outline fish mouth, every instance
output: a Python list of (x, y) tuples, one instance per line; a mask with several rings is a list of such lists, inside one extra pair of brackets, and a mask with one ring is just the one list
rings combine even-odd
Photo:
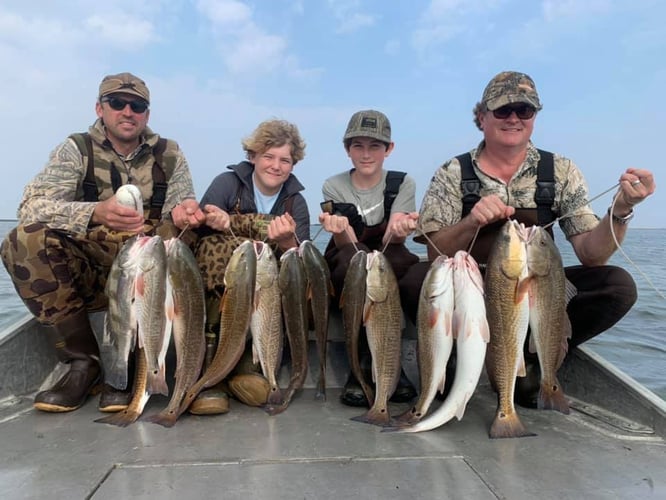
[(254, 250), (257, 257), (258, 258), (260, 257), (265, 250), (266, 246), (267, 246), (263, 241), (255, 240), (253, 243)]

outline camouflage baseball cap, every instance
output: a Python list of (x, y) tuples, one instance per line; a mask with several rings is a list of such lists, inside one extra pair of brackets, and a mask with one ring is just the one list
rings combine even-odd
[(482, 99), (482, 103), (491, 111), (512, 103), (525, 103), (535, 107), (537, 110), (541, 110), (542, 106), (539, 99), (534, 81), (527, 74), (511, 71), (506, 71), (498, 74), (489, 82), (484, 91)]
[(389, 120), (383, 113), (373, 110), (363, 110), (353, 114), (349, 122), (344, 136), (343, 141), (356, 137), (369, 137), (387, 143), (391, 143), (391, 126)]
[(125, 72), (118, 74), (105, 76), (100, 85), (99, 90), (99, 98), (116, 93), (123, 93), (137, 96), (149, 103), (150, 99), (149, 91), (144, 81), (130, 73)]

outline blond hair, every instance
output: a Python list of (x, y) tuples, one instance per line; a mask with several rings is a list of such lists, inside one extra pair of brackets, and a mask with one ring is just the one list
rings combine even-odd
[(251, 135), (242, 141), (242, 145), (248, 159), (252, 159), (256, 154), (261, 154), (274, 147), (280, 147), (289, 143), (290, 147), (292, 160), (294, 165), (304, 158), (306, 145), (301, 137), (297, 127), (293, 124), (284, 120), (279, 120), (275, 119), (265, 121), (259, 124), (257, 128), (253, 131)]

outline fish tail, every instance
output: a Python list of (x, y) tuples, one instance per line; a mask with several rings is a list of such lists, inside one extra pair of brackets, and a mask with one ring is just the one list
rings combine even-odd
[(489, 433), (489, 437), (493, 439), (504, 438), (535, 436), (536, 434), (530, 432), (525, 429), (517, 413), (515, 412), (510, 413), (499, 410), (491, 426)]
[(555, 410), (568, 415), (570, 412), (569, 404), (560, 385), (556, 382), (551, 384), (546, 383), (542, 383), (539, 392), (537, 403), (537, 409)]
[(147, 375), (147, 392), (150, 394), (161, 394), (165, 396), (169, 396), (169, 390), (166, 380), (165, 367), (164, 363), (161, 367), (156, 370), (149, 371)]
[(390, 426), (390, 417), (387, 404), (382, 407), (377, 407), (375, 404), (368, 412), (362, 415), (356, 417), (352, 417), (351, 420), (366, 423), (383, 427), (387, 427)]
[(95, 420), (95, 422), (104, 423), (121, 427), (125, 427), (131, 424), (136, 421), (140, 417), (140, 413), (134, 410), (127, 409), (117, 413)]
[(146, 417), (141, 420), (143, 420), (160, 425), (164, 427), (170, 428), (174, 426), (179, 415), (176, 411), (170, 410), (164, 410), (157, 414), (151, 415)]
[(278, 406), (282, 404), (284, 400), (281, 390), (278, 386), (271, 387), (271, 389), (267, 401), (267, 406)]

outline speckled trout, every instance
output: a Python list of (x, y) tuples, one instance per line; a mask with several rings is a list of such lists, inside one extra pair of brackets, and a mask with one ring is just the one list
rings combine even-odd
[(112, 264), (105, 287), (105, 293), (108, 298), (108, 308), (105, 315), (104, 332), (100, 348), (100, 352), (104, 373), (105, 382), (118, 389), (126, 389), (128, 385), (128, 362), (130, 354), (135, 348), (137, 336), (137, 320), (132, 303), (134, 299), (135, 280), (138, 269), (137, 257), (140, 252), (141, 242), (147, 242), (150, 238), (135, 236), (126, 241)]
[(253, 362), (260, 364), (263, 373), (270, 385), (270, 391), (267, 404), (278, 404), (282, 402), (281, 392), (277, 379), (277, 374), (282, 357), (283, 346), (282, 315), (281, 299), (278, 278), (278, 265), (274, 254), (269, 245), (259, 241), (254, 241), (255, 251), (257, 255), (257, 264), (254, 303), (250, 326), (252, 341)]
[(271, 415), (276, 415), (286, 410), (290, 403), (296, 391), (301, 389), (307, 376), (308, 364), (308, 329), (307, 306), (307, 281), (304, 266), (296, 247), (286, 251), (280, 258), (279, 281), (282, 307), (290, 353), (290, 380), (287, 388), (283, 393), (283, 401), (279, 404), (266, 404), (264, 410)]

